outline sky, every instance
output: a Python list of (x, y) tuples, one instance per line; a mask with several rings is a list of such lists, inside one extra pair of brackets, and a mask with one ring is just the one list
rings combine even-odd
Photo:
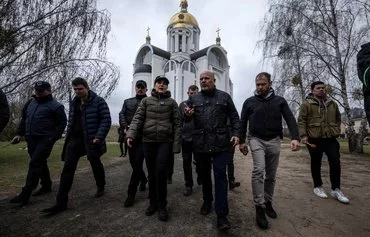
[[(221, 45), (226, 49), (230, 67), (230, 77), (234, 86), (234, 93), (233, 100), (239, 112), (245, 99), (253, 95), (254, 87), (254, 78), (260, 71), (266, 71), (262, 63), (262, 56), (261, 49), (257, 47), (257, 42), (263, 38), (261, 28), (265, 14), (268, 9), (266, 0), (188, 0), (188, 10), (197, 20), (201, 31), (200, 38), (200, 49), (204, 48), (215, 43), (217, 28), (220, 28)], [(131, 90), (133, 75), (133, 64), (139, 49), (145, 42), (148, 27), (150, 28), (151, 44), (165, 50), (167, 49), (167, 36), (166, 31), (170, 18), (180, 10), (180, 0), (99, 0), (98, 9), (106, 9), (111, 14), (111, 30), (108, 41), (107, 50), (107, 59), (119, 67), (120, 77), (118, 86), (107, 101), (110, 108), (113, 124), (118, 124), (118, 114), (121, 109), (124, 99), (132, 97)]]

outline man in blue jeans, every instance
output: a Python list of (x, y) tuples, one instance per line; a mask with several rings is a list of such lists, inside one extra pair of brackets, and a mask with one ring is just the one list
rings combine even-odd
[[(239, 142), (238, 134), (239, 130), (239, 116), (230, 95), (215, 88), (215, 76), (213, 72), (209, 71), (205, 71), (200, 74), (200, 81), (201, 91), (189, 99), (189, 103), (184, 110), (186, 117), (185, 122), (189, 122), (193, 119), (194, 125), (192, 136), (194, 150), (197, 154), (200, 167), (200, 176), (202, 181), (203, 197), (203, 204), (200, 210), (200, 214), (205, 215), (209, 214), (212, 208), (213, 197), (211, 171), (213, 167), (215, 186), (215, 209), (217, 216), (217, 225), (220, 230), (226, 230), (230, 229), (230, 224), (227, 218), (229, 212), (228, 203), (228, 182), (226, 172), (226, 167), (228, 162), (229, 154), (228, 150), (231, 144), (235, 147)], [(230, 121), (231, 131), (231, 137), (228, 128), (228, 120)]]

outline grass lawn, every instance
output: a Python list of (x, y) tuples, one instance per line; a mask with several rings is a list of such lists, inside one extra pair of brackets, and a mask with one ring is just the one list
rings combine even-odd
[[(8, 145), (7, 146), (8, 142), (0, 142), (0, 194), (6, 192), (13, 190), (21, 191), (21, 187), (24, 185), (28, 169), (28, 155), (27, 150), (23, 149), (26, 147), (25, 141), (15, 145)], [(58, 141), (54, 146), (52, 153), (48, 159), (48, 163), (52, 179), (59, 179), (64, 163), (61, 160), (61, 154), (63, 146), (64, 141)], [(107, 153), (102, 156), (102, 161), (108, 160), (113, 157), (119, 156), (120, 153), (118, 144), (112, 143), (108, 145)], [(79, 162), (78, 169), (82, 169), (90, 166), (88, 161), (86, 157), (82, 157)]]

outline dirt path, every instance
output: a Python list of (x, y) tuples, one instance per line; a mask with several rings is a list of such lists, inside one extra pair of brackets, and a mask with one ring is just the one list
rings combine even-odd
[[(271, 228), (265, 232), (257, 228), (255, 222), (255, 212), (252, 200), (250, 179), (252, 162), (250, 155), (243, 157), (238, 151), (235, 160), (237, 181), (241, 181), (241, 187), (229, 193), (230, 220), (233, 229), (226, 233), (220, 233), (216, 228), (216, 216), (214, 211), (206, 217), (199, 215), (199, 209), (202, 203), (201, 186), (195, 186), (193, 195), (185, 198), (182, 194), (184, 188), (181, 158), (176, 157), (173, 184), (168, 186), (168, 197), (170, 220), (166, 223), (158, 221), (156, 215), (149, 217), (145, 216), (144, 212), (147, 205), (147, 191), (138, 193), (134, 207), (124, 209), (123, 204), (131, 170), (127, 158), (115, 158), (110, 164), (106, 164), (107, 186), (107, 194), (99, 199), (94, 198), (95, 186), (90, 169), (77, 173), (70, 197), (69, 209), (65, 212), (51, 218), (46, 218), (41, 215), (40, 210), (54, 204), (57, 186), (55, 181), (54, 192), (48, 195), (31, 199), (30, 205), (23, 209), (15, 208), (8, 202), (10, 197), (0, 196), (0, 236), (177, 236), (310, 236), (370, 236), (370, 159), (358, 158), (347, 156), (342, 156), (342, 189), (350, 199), (350, 205), (344, 205), (331, 198), (325, 200), (317, 198), (312, 192), (312, 184), (309, 167), (309, 159), (306, 150), (292, 153), (284, 145), (278, 173), (274, 204), (278, 215), (278, 219), (270, 221)], [(329, 192), (330, 185), (328, 175), (328, 168), (326, 158), (322, 164), (324, 187)]]

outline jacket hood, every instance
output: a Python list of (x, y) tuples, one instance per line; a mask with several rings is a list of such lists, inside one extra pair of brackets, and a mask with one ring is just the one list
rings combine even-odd
[(257, 90), (255, 90), (254, 95), (260, 99), (265, 100), (269, 100), (275, 96), (275, 94), (274, 89), (270, 87), (270, 88), (266, 96), (262, 96), (257, 93)]
[(164, 92), (166, 93), (159, 93), (153, 88), (151, 92), (151, 95), (160, 99), (161, 98), (167, 98), (171, 97), (171, 92), (169, 91)]

